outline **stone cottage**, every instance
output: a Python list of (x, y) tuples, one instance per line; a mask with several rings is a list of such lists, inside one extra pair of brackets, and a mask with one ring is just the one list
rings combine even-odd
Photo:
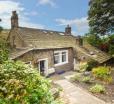
[[(26, 63), (27, 64), (31, 64), (36, 67), (42, 75), (48, 76), (48, 75), (57, 72), (55, 73), (59, 73), (63, 71), (74, 70), (76, 62), (77, 63), (80, 59), (80, 61), (90, 59), (90, 58), (95, 60), (99, 62), (99, 63), (103, 63), (109, 60), (111, 57), (105, 53), (93, 47), (88, 44), (85, 45), (85, 44), (81, 38), (79, 37), (73, 36), (72, 32), (70, 31), (72, 30), (70, 26), (69, 25), (65, 28), (65, 32), (53, 31), (52, 30), (38, 29), (24, 27), (20, 27), (19, 24), (18, 19), (18, 15), (15, 10), (12, 12), (11, 21), (11, 29), (8, 36), (7, 41), (8, 41), (11, 48), (10, 57), (11, 59), (16, 60), (20, 60)], [(103, 57), (102, 55), (103, 53)]]

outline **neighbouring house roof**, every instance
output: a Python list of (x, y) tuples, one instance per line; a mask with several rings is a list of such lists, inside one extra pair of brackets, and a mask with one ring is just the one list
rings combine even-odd
[(79, 53), (82, 53), (88, 57), (95, 60), (99, 63), (103, 63), (107, 61), (112, 58), (112, 56), (100, 50), (95, 47), (94, 47), (91, 45), (87, 43), (85, 43), (82, 47), (78, 47), (77, 50)]

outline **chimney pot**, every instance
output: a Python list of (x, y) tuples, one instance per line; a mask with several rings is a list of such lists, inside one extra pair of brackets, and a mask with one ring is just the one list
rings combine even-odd
[(72, 30), (69, 24), (68, 24), (66, 28), (65, 29), (65, 34), (67, 35), (71, 35), (71, 30)]
[(18, 13), (17, 15), (16, 11), (12, 11), (11, 22), (11, 28), (14, 28), (17, 27), (15, 28), (19, 27), (18, 24)]

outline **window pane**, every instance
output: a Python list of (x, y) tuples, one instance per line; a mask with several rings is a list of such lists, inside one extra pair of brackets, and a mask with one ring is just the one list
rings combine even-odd
[(66, 62), (66, 52), (62, 52), (62, 62)]
[(54, 56), (54, 64), (58, 64), (60, 61), (59, 53), (55, 53)]

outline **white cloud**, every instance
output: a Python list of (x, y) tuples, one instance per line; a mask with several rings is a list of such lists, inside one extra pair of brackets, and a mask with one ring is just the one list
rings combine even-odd
[[(3, 20), (0, 22), (0, 26), (2, 26), (4, 28), (10, 28), (11, 26), (11, 21), (10, 20), (12, 11), (16, 10), (18, 12), (19, 16), (19, 22), (20, 26), (26, 27), (39, 28), (44, 28), (44, 26), (40, 24), (32, 23), (30, 20), (29, 16), (25, 15), (24, 12), (25, 14), (25, 9), (21, 4), (21, 3), (15, 1), (7, 0), (3, 1), (5, 0), (0, 0), (0, 18)], [(34, 16), (38, 14), (35, 12), (31, 12), (31, 15), (35, 15)]]
[(22, 21), (20, 22), (21, 26), (26, 27), (36, 28), (43, 29), (45, 28), (45, 26), (40, 24), (36, 24), (31, 22), (26, 21)]
[(78, 34), (80, 35), (81, 33), (81, 35), (89, 31), (87, 30), (89, 29), (87, 17), (83, 17), (79, 19), (78, 18), (70, 20), (66, 19), (56, 19), (56, 22), (60, 24), (58, 25), (64, 25), (62, 26), (67, 25), (68, 25), (68, 24), (75, 27), (76, 31), (73, 31), (73, 33)]
[(9, 13), (7, 14), (11, 13), (11, 11), (15, 10), (19, 11), (19, 12), (24, 10), (24, 9), (19, 2), (14, 2), (9, 0), (5, 1), (4, 0), (0, 1), (0, 15), (4, 14), (5, 13)]
[(31, 14), (33, 16), (37, 16), (38, 14), (38, 12), (34, 11), (32, 11)]
[(24, 15), (27, 16), (38, 16), (40, 14), (36, 11), (30, 11), (32, 12), (27, 13), (29, 12), (25, 12)]
[(51, 5), (53, 8), (55, 5), (55, 4), (53, 0), (38, 0), (38, 3), (41, 5)]

